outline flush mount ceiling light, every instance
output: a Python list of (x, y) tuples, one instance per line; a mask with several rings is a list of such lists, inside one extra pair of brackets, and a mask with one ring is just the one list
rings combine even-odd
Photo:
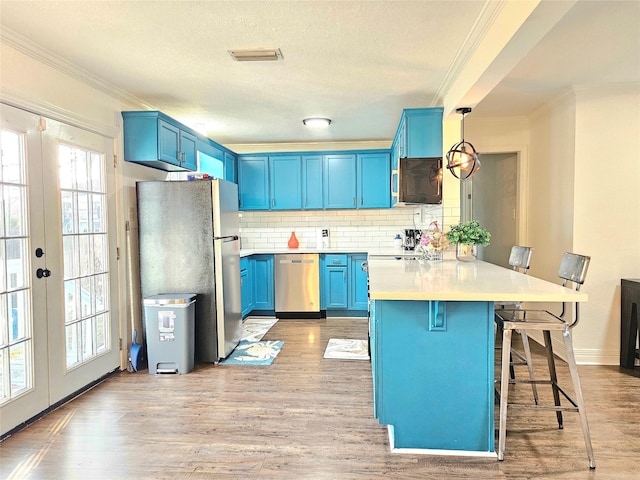
[(240, 62), (263, 61), (276, 61), (283, 58), (280, 49), (253, 49), (251, 50), (228, 50), (229, 53), (233, 59)]
[(480, 162), (478, 158), (478, 154), (472, 144), (464, 140), (464, 115), (472, 111), (470, 107), (456, 108), (456, 112), (462, 114), (461, 131), (462, 141), (452, 146), (450, 150), (446, 153), (447, 164), (446, 168), (457, 178), (461, 180), (467, 180), (480, 169)]
[(331, 123), (331, 120), (327, 118), (313, 117), (315, 118), (307, 118), (302, 121), (305, 126), (312, 128), (324, 128), (328, 127)]

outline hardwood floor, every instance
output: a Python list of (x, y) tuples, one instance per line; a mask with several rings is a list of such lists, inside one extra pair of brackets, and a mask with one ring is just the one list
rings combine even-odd
[[(566, 413), (564, 430), (558, 430), (553, 411), (510, 410), (507, 445), (503, 463), (491, 458), (445, 457), (389, 453), (387, 431), (373, 417), (370, 364), (366, 361), (328, 360), (321, 358), (329, 338), (366, 338), (366, 318), (319, 320), (280, 320), (263, 339), (284, 341), (284, 347), (271, 367), (198, 365), (190, 374), (156, 376), (145, 373), (120, 372), (86, 393), (0, 443), (0, 478), (5, 479), (254, 479), (368, 480), (385, 478), (416, 479), (469, 478), (480, 479), (637, 479), (640, 475), (640, 378), (616, 367), (580, 366), (580, 370), (598, 469), (590, 471), (577, 415)], [(511, 390), (517, 395), (530, 395), (530, 387), (521, 384)], [(560, 379), (568, 379), (566, 364), (558, 362)], [(541, 356), (541, 349), (534, 349), (534, 356)]]

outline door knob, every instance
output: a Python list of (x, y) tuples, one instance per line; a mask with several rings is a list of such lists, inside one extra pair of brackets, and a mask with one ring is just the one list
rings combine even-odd
[(50, 270), (46, 269), (38, 268), (36, 272), (37, 279), (38, 278), (49, 277), (51, 274)]
[(44, 254), (44, 250), (42, 248), (38, 247), (35, 251), (35, 254), (37, 258), (41, 258)]

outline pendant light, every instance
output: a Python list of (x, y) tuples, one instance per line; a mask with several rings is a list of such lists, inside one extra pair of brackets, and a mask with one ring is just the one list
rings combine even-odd
[(464, 140), (464, 115), (472, 111), (470, 107), (456, 108), (456, 112), (462, 114), (461, 131), (462, 141), (452, 146), (450, 150), (446, 153), (447, 164), (446, 168), (457, 178), (461, 180), (468, 180), (480, 167), (480, 163), (477, 152), (472, 144)]

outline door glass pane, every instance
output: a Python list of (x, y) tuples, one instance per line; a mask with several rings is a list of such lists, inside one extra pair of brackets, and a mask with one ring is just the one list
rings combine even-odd
[(108, 244), (106, 221), (105, 163), (103, 154), (67, 145), (59, 145), (59, 154), (63, 236), (66, 347), (68, 368), (81, 364), (110, 349), (110, 306), (107, 292), (109, 283)]
[(14, 397), (26, 391), (30, 388), (30, 373), (31, 369), (29, 361), (31, 357), (30, 352), (31, 341), (26, 341), (15, 344), (9, 348), (10, 366), (11, 390), (11, 396)]
[(28, 187), (26, 183), (25, 168), (26, 163), (23, 134), (4, 129), (0, 131), (0, 197), (0, 295), (0, 403), (4, 403), (33, 388), (32, 366), (32, 329), (30, 275), (30, 258), (28, 254), (29, 237), (27, 209)]

